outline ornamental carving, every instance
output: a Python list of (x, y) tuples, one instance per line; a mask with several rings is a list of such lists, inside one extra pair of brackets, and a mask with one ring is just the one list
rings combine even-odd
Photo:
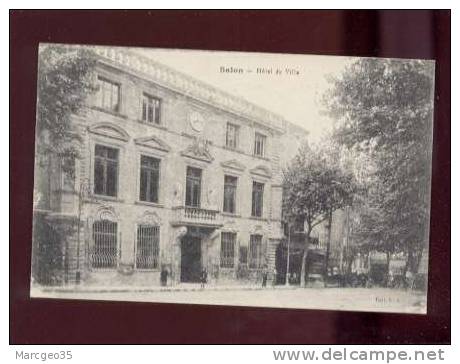
[(115, 210), (113, 206), (107, 205), (103, 205), (99, 207), (98, 208), (95, 215), (97, 220), (105, 220), (115, 222), (119, 219), (119, 217)]
[(141, 224), (158, 226), (161, 225), (161, 219), (157, 213), (153, 211), (144, 211), (138, 218), (138, 223)]
[(184, 150), (180, 155), (191, 158), (196, 159), (210, 163), (214, 160), (209, 150), (209, 142), (203, 138), (196, 137), (186, 150)]

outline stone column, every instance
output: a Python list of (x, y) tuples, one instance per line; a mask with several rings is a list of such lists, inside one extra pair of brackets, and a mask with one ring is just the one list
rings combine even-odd
[(204, 257), (203, 263), (204, 267), (208, 269), (208, 281), (211, 283), (218, 283), (215, 277), (216, 273), (215, 269), (216, 265), (220, 260), (220, 256), (216, 256), (218, 251), (216, 247), (217, 239), (220, 235), (220, 229), (216, 229), (203, 239), (204, 248), (203, 255), (203, 259)]

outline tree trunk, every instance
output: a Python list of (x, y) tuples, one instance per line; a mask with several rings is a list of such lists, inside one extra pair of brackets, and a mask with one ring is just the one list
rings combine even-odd
[(410, 246), (408, 246), (407, 253), (407, 260), (404, 268), (403, 275), (404, 279), (406, 276), (407, 271), (411, 271), (412, 270), (411, 267), (413, 267), (413, 252)]
[(305, 244), (302, 258), (301, 271), (300, 283), (301, 287), (305, 287), (306, 285), (306, 273), (307, 275), (306, 268), (306, 260), (308, 253), (309, 244), (310, 238), (310, 229), (309, 229), (306, 236)]
[(45, 208), (49, 210), (51, 210), (51, 206), (52, 206), (51, 202), (52, 190), (52, 167), (53, 169), (52, 159), (51, 155), (47, 155), (47, 179), (46, 184), (47, 182), (46, 191), (46, 195), (47, 193), (46, 199), (46, 203)]
[(390, 266), (391, 256), (391, 252), (387, 251), (386, 253), (387, 261), (387, 267), (386, 272), (387, 272), (386, 282), (387, 286), (389, 282)]
[(327, 284), (328, 275), (329, 263), (330, 249), (331, 241), (331, 237), (332, 217), (332, 211), (329, 211), (328, 216), (328, 221), (327, 230), (328, 228), (327, 237), (327, 241), (326, 252), (325, 263), (324, 282), (325, 287)]
[(423, 255), (424, 249), (423, 245), (422, 247), (419, 247), (416, 254), (414, 260), (415, 258), (414, 265), (413, 270), (415, 271), (411, 272), (415, 274), (419, 273), (420, 263)]

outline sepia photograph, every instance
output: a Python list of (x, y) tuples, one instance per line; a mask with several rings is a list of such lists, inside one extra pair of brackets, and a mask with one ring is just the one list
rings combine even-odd
[(101, 300), (331, 310), (427, 314), (427, 302), (435, 61), (431, 60), (119, 47), (41, 43), (36, 57), (38, 61), (32, 249), (30, 294), (32, 298)]

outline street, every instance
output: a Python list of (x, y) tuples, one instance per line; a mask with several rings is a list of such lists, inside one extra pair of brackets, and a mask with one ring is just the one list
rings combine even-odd
[(46, 291), (36, 288), (31, 291), (32, 297), (41, 297), (67, 299), (80, 299), (172, 303), (204, 304), (238, 306), (274, 307), (287, 308), (316, 309), (358, 311), (393, 312), (422, 314), (426, 313), (426, 301), (425, 294), (420, 292), (383, 288), (299, 288), (233, 289), (217, 290), (209, 287), (202, 290), (198, 289), (174, 291), (126, 291), (121, 290), (107, 291), (92, 291), (79, 292), (75, 290), (71, 291)]

